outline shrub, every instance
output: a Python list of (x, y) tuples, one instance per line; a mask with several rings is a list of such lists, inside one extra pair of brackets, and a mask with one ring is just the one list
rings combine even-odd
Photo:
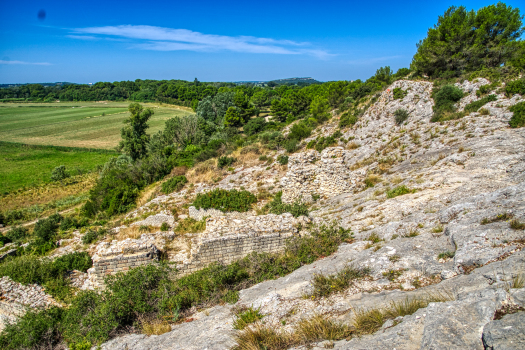
[(338, 133), (340, 134), (339, 130), (335, 132), (331, 136), (325, 137), (319, 137), (314, 140), (311, 141), (307, 144), (307, 148), (311, 149), (312, 148), (316, 149), (318, 152), (322, 152), (325, 148), (336, 145), (337, 143), (337, 139), (340, 135), (337, 137)]
[(88, 229), (82, 238), (82, 242), (85, 244), (90, 244), (96, 241), (101, 236), (106, 235), (107, 231), (103, 229)]
[(65, 231), (71, 228), (77, 228), (80, 226), (78, 220), (75, 218), (70, 216), (66, 216), (62, 221), (60, 225), (60, 230)]
[(266, 204), (263, 210), (267, 211), (271, 213), (279, 215), (287, 212), (291, 214), (295, 217), (303, 216), (307, 216), (309, 215), (307, 206), (303, 203), (295, 202), (292, 204), (284, 204), (282, 201), (282, 191), (279, 191), (275, 196), (272, 202)]
[(217, 167), (220, 168), (228, 167), (233, 164), (236, 160), (236, 159), (232, 157), (222, 156), (223, 157), (219, 157), (217, 163)]
[(70, 176), (66, 173), (66, 168), (64, 165), (60, 165), (60, 166), (55, 167), (53, 171), (52, 170), (51, 179), (53, 181), (60, 181), (65, 179)]
[(450, 115), (456, 111), (455, 103), (459, 101), (463, 96), (463, 91), (459, 88), (455, 86), (451, 85), (445, 85), (437, 90), (433, 91), (432, 96), (435, 102), (434, 108), (434, 115), (431, 121), (435, 122), (451, 118)]
[(311, 129), (304, 122), (300, 122), (296, 124), (295, 124), (291, 127), (290, 132), (288, 136), (289, 139), (294, 139), (299, 141), (310, 136), (311, 132)]
[(247, 325), (255, 322), (264, 317), (264, 315), (260, 313), (260, 308), (256, 309), (252, 308), (254, 307), (250, 307), (242, 310), (236, 314), (236, 317), (233, 323), (234, 330), (235, 329), (240, 330), (244, 329)]
[(409, 188), (404, 185), (403, 185), (396, 187), (388, 191), (387, 192), (387, 198), (393, 198), (402, 195), (414, 192), (414, 190), (410, 190)]
[(403, 99), (408, 93), (408, 92), (404, 90), (399, 87), (393, 89), (393, 98), (396, 99)]
[(164, 194), (168, 194), (174, 192), (180, 191), (184, 185), (188, 182), (187, 178), (183, 175), (178, 175), (180, 176), (175, 176), (169, 179), (162, 184), (161, 190)]
[(356, 124), (358, 120), (358, 116), (348, 111), (348, 112), (343, 113), (340, 118), (339, 125), (340, 128), (344, 128), (348, 126)]
[(477, 101), (472, 102), (469, 104), (465, 106), (464, 110), (469, 113), (478, 111), (478, 110), (486, 104), (493, 101), (496, 101), (497, 99), (496, 95), (489, 95)]
[(224, 212), (232, 211), (245, 212), (251, 209), (253, 203), (257, 202), (256, 197), (251, 193), (244, 190), (240, 191), (234, 190), (217, 189), (206, 193), (199, 193), (196, 198), (193, 204), (197, 209), (201, 208), (206, 209), (212, 208), (220, 210)]
[(408, 119), (409, 115), (409, 113), (404, 109), (398, 109), (394, 112), (395, 120), (395, 121), (397, 125), (401, 125), (404, 121)]
[(298, 141), (295, 139), (290, 139), (286, 141), (285, 140), (284, 147), (288, 153), (294, 153), (298, 148)]
[(6, 237), (10, 240), (15, 242), (19, 242), (21, 241), (28, 236), (28, 231), (26, 228), (22, 227), (15, 227), (6, 233)]
[(164, 232), (169, 230), (170, 227), (169, 226), (166, 222), (163, 222), (160, 227), (160, 230)]
[(243, 130), (245, 134), (249, 136), (254, 135), (260, 132), (265, 128), (266, 122), (264, 118), (255, 118), (250, 120), (244, 125)]
[(509, 111), (513, 112), (513, 116), (511, 118), (509, 122), (510, 127), (513, 128), (525, 127), (525, 102), (521, 102), (509, 108)]
[(178, 225), (176, 226), (174, 231), (177, 233), (192, 233), (203, 232), (206, 228), (206, 221), (204, 220), (198, 221), (192, 218), (188, 217), (181, 221), (180, 221)]
[(277, 157), (277, 161), (282, 165), (284, 165), (288, 164), (289, 157), (285, 155), (280, 155)]
[(259, 161), (263, 161), (264, 163), (264, 161), (268, 161), (268, 157), (266, 155), (262, 155), (260, 156), (259, 157)]
[(505, 87), (505, 92), (508, 97), (509, 97), (515, 94), (525, 95), (525, 78), (521, 78), (523, 79), (520, 79), (508, 82)]

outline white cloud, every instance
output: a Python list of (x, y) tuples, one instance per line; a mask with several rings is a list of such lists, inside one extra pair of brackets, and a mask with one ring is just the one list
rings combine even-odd
[(322, 58), (330, 57), (330, 54), (323, 50), (302, 48), (311, 46), (309, 43), (248, 36), (229, 36), (200, 33), (185, 29), (176, 29), (143, 25), (121, 25), (117, 26), (91, 27), (74, 29), (75, 33), (85, 35), (72, 35), (68, 36), (82, 38), (86, 35), (92, 37), (96, 35), (132, 39), (136, 41), (131, 47), (145, 50), (168, 51), (188, 50), (193, 51), (217, 51), (224, 50), (236, 52), (276, 54), (306, 54)]
[(43, 66), (51, 65), (51, 63), (45, 62), (31, 62), (19, 61), (13, 60), (15, 61), (5, 60), (0, 60), (0, 64), (13, 65), (45, 65)]
[(67, 37), (72, 39), (87, 40), (97, 40), (100, 38), (94, 37), (96, 36), (82, 35), (67, 35)]

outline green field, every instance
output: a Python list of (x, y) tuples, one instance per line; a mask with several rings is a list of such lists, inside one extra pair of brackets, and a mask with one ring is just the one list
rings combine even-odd
[(103, 164), (110, 158), (116, 156), (116, 152), (101, 150), (68, 149), (63, 147), (43, 146), (36, 146), (5, 142), (0, 142), (0, 194), (4, 194), (20, 188), (34, 186), (51, 181), (50, 176), (52, 171), (56, 166), (65, 165), (67, 171), (75, 175), (80, 172), (84, 172), (92, 170), (98, 165)]
[[(61, 102), (59, 103), (6, 103), (0, 104), (0, 141), (18, 142), (26, 144), (92, 148), (103, 149), (111, 149), (118, 145), (120, 138), (120, 131), (123, 126), (123, 122), (129, 115), (127, 108), (130, 102)], [(164, 128), (165, 121), (175, 116), (189, 115), (189, 110), (172, 106), (144, 103), (143, 105), (153, 108), (155, 112), (149, 123), (150, 127), (148, 133), (152, 134)]]

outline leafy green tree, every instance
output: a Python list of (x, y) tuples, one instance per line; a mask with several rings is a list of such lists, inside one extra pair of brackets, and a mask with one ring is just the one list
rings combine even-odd
[(286, 100), (278, 100), (276, 99), (272, 101), (271, 106), (271, 111), (272, 115), (276, 117), (279, 121), (284, 122), (287, 118), (290, 113), (289, 110), (289, 106)]
[(319, 117), (322, 117), (328, 112), (329, 108), (328, 100), (325, 97), (318, 95), (316, 96), (315, 96), (310, 105), (310, 112), (316, 120), (322, 119)]
[(148, 108), (144, 109), (143, 106), (138, 103), (131, 103), (128, 109), (131, 115), (128, 119), (124, 122), (129, 125), (121, 129), (121, 135), (122, 139), (118, 148), (126, 153), (134, 160), (142, 158), (147, 155), (147, 145), (149, 141), (149, 136), (145, 133), (149, 126), (147, 123), (150, 118), (154, 113), (152, 109)]
[(244, 121), (240, 115), (239, 110), (235, 107), (229, 107), (225, 115), (224, 120), (224, 125), (226, 126), (230, 126), (237, 127), (242, 125)]
[(258, 108), (260, 108), (267, 105), (268, 104), (269, 96), (267, 91), (265, 90), (261, 90), (255, 93), (254, 93), (250, 99), (251, 103), (252, 103)]
[(465, 71), (473, 71), (485, 67), (497, 67), (515, 58), (520, 49), (520, 42), (518, 41), (524, 30), (522, 26), (522, 17), (518, 8), (509, 7), (501, 2), (497, 4), (481, 8), (477, 12), (473, 11), (468, 12), (464, 7), (450, 7), (443, 15), (439, 16), (437, 24), (428, 30), (427, 37), (417, 44), (417, 52), (414, 56), (410, 67), (419, 74), (425, 74), (431, 77), (447, 76), (457, 76)]
[(328, 90), (328, 103), (329, 103), (331, 107), (335, 108), (339, 106), (344, 100), (346, 96), (346, 92), (347, 82), (343, 81), (337, 81), (339, 82), (334, 82), (329, 85)]

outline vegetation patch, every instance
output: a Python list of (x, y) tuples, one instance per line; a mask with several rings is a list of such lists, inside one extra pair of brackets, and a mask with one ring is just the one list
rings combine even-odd
[(315, 274), (312, 281), (313, 289), (312, 293), (307, 296), (314, 298), (325, 297), (333, 293), (342, 291), (349, 287), (354, 281), (370, 275), (370, 268), (364, 267), (347, 266), (335, 274), (326, 275), (320, 274)]
[(245, 212), (251, 209), (253, 204), (257, 202), (256, 196), (245, 190), (239, 191), (234, 189), (232, 190), (226, 190), (218, 188), (206, 193), (199, 193), (193, 203), (194, 206), (198, 209), (202, 208), (207, 209), (213, 208), (225, 212), (237, 211), (240, 212)]
[(507, 221), (512, 219), (513, 217), (514, 216), (510, 213), (502, 213), (495, 216), (496, 217), (488, 218), (483, 218), (480, 223), (482, 225), (484, 225), (496, 222), (503, 221)]
[(397, 187), (396, 187), (388, 191), (387, 192), (387, 198), (394, 198), (398, 196), (403, 195), (410, 193), (414, 193), (416, 190), (414, 189), (412, 190), (407, 187), (408, 186), (402, 185)]
[(451, 251), (446, 251), (438, 254), (438, 259), (450, 259), (454, 257), (455, 256), (455, 252)]
[(404, 109), (398, 109), (394, 112), (395, 120), (395, 121), (397, 125), (401, 125), (402, 123), (408, 119), (409, 115), (408, 111)]
[(459, 88), (453, 85), (445, 85), (440, 88), (433, 90), (432, 94), (435, 104), (433, 108), (434, 114), (430, 121), (436, 122), (454, 119), (461, 117), (461, 115), (455, 113), (457, 109), (455, 105), (464, 95), (463, 91)]
[[(281, 277), (306, 264), (310, 264), (319, 258), (331, 255), (342, 242), (350, 238), (350, 231), (334, 226), (312, 227), (311, 235), (291, 238), (288, 243), (283, 254), (254, 253), (229, 265), (214, 264), (202, 270), (175, 280), (170, 277), (171, 269), (163, 265), (150, 265), (139, 267), (128, 272), (107, 277), (105, 290), (99, 293), (92, 291), (81, 291), (71, 299), (68, 307), (58, 310), (53, 308), (23, 315), (18, 323), (8, 325), (0, 335), (0, 347), (7, 349), (30, 348), (50, 343), (57, 344), (66, 341), (69, 345), (88, 341), (93, 345), (99, 344), (119, 333), (141, 329), (141, 319), (147, 316), (151, 319), (164, 319), (169, 322), (175, 322), (189, 312), (190, 308), (212, 306), (222, 302), (236, 302), (238, 298), (238, 291), (265, 280)], [(25, 271), (23, 276), (34, 276), (33, 268), (10, 268), (13, 275), (17, 269)], [(39, 264), (40, 259), (32, 258), (31, 264)], [(36, 282), (35, 278), (24, 277), (27, 281)], [(49, 271), (39, 267), (38, 271)], [(34, 328), (38, 319), (38, 328)]]
[(496, 95), (489, 95), (477, 101), (472, 102), (469, 104), (465, 106), (464, 111), (468, 113), (476, 112), (482, 107), (486, 104), (493, 101), (496, 101), (497, 99)]
[(235, 318), (233, 325), (234, 329), (241, 330), (245, 328), (246, 326), (259, 320), (265, 316), (260, 312), (260, 308), (255, 310), (252, 306), (248, 308), (243, 308), (236, 313)]
[(174, 192), (180, 191), (183, 187), (188, 181), (185, 175), (179, 175), (173, 177), (169, 179), (163, 183), (161, 189), (164, 194), (168, 194)]
[(279, 191), (275, 196), (273, 200), (265, 205), (260, 212), (265, 213), (270, 213), (279, 215), (285, 213), (291, 213), (294, 217), (305, 216), (309, 215), (308, 207), (304, 203), (296, 202), (290, 204), (286, 204), (282, 202), (282, 191)]
[(516, 128), (525, 127), (525, 102), (520, 102), (515, 105), (510, 107), (509, 111), (513, 112), (513, 115), (509, 121), (509, 124), (511, 128)]
[(393, 89), (393, 98), (397, 100), (398, 99), (403, 99), (408, 93), (408, 91), (401, 89), (403, 88), (398, 87)]

